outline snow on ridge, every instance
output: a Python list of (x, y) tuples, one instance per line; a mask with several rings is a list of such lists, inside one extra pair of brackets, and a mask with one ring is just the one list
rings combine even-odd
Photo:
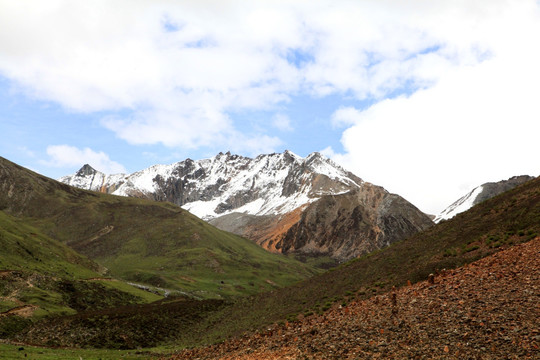
[[(314, 172), (325, 175), (332, 180), (340, 182), (348, 186), (352, 186), (360, 188), (364, 182), (362, 179), (357, 178), (356, 180), (351, 177), (352, 174), (341, 166), (329, 158), (319, 152), (315, 152), (308, 155), (304, 160), (304, 161)], [(355, 181), (359, 179), (359, 182)]]
[(443, 220), (449, 219), (462, 212), (469, 210), (476, 203), (474, 203), (477, 198), (483, 191), (483, 185), (477, 187), (467, 194), (456, 201), (448, 207), (441, 212), (434, 220), (435, 224)]
[(115, 194), (119, 195), (122, 191), (122, 187), (130, 187), (135, 188), (146, 193), (151, 193), (157, 190), (154, 180), (158, 175), (167, 178), (171, 176), (174, 165), (154, 165), (147, 169), (140, 171), (136, 172), (129, 176), (129, 181), (118, 189)]
[[(260, 155), (253, 159), (241, 157), (236, 159), (245, 166), (240, 169), (234, 167), (228, 174), (233, 175), (234, 181), (225, 182), (220, 189), (224, 191), (218, 197), (223, 200), (219, 203), (215, 198), (211, 200), (194, 202), (183, 205), (185, 209), (201, 217), (208, 219), (234, 212), (245, 213), (255, 215), (282, 214), (289, 212), (301, 206), (311, 203), (321, 196), (326, 195), (343, 193), (349, 191), (342, 188), (315, 192), (309, 179), (311, 175), (304, 173), (296, 180), (300, 182), (299, 191), (289, 196), (282, 196), (284, 184), (293, 166), (300, 166), (312, 161), (307, 167), (311, 172), (325, 175), (331, 179), (340, 183), (347, 187), (353, 186), (360, 187), (355, 181), (347, 177), (347, 172), (324, 157), (317, 153), (312, 154), (304, 159), (293, 153), (287, 151), (280, 154)], [(220, 203), (224, 203), (227, 199), (235, 194), (248, 191), (260, 192), (260, 197), (239, 207), (218, 214), (214, 211)], [(227, 161), (223, 166), (216, 170), (213, 166), (209, 166), (209, 173), (207, 178), (202, 180), (201, 188), (205, 184), (217, 182), (219, 174), (227, 173), (226, 168), (230, 165)], [(206, 162), (213, 165), (224, 158), (224, 154), (220, 154)]]
[[(62, 182), (75, 187), (93, 191), (102, 191), (102, 187), (107, 187), (112, 185), (124, 182), (128, 175), (120, 173), (109, 175), (95, 169), (89, 165), (86, 165), (76, 173), (72, 175), (64, 176), (58, 179), (58, 181)], [(81, 170), (88, 166), (90, 169), (91, 173), (82, 175), (80, 175)]]
[(207, 201), (197, 201), (188, 203), (182, 206), (182, 208), (188, 211), (194, 215), (204, 220), (209, 220), (219, 216), (215, 211), (215, 210), (220, 203), (220, 198)]
[[(163, 183), (155, 181), (158, 176), (165, 182), (175, 183), (181, 179), (191, 193), (205, 194), (203, 199), (182, 204), (183, 208), (206, 220), (234, 212), (238, 212), (256, 215), (283, 214), (310, 203), (323, 196), (347, 192), (353, 187), (360, 187), (362, 183), (358, 184), (359, 179), (320, 153), (313, 153), (303, 158), (288, 150), (282, 153), (265, 154), (252, 158), (226, 153), (220, 153), (210, 158), (198, 160), (188, 159), (168, 165), (155, 165), (143, 170), (130, 174), (106, 175), (97, 171), (91, 178), (78, 173), (70, 177), (64, 177), (59, 180), (75, 186), (97, 191), (104, 189), (114, 190), (113, 194), (124, 196), (139, 196), (143, 194), (150, 196), (159, 191), (163, 191)], [(313, 189), (313, 178), (319, 174), (325, 175), (332, 181), (321, 188)]]

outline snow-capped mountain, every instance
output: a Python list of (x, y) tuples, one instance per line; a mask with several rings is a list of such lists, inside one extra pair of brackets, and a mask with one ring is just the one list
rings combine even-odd
[(106, 175), (85, 164), (75, 175), (61, 177), (60, 181), (80, 188), (125, 196), (139, 197), (174, 203), (220, 228), (249, 238), (269, 250), (279, 252), (306, 252), (315, 254), (324, 253), (342, 261), (379, 248), (432, 225), (429, 218), (405, 200), (377, 186), (367, 183), (319, 153), (315, 152), (303, 158), (289, 151), (282, 153), (260, 155), (255, 158), (220, 153), (212, 158), (194, 161), (189, 159), (169, 165), (158, 165), (130, 174)]
[(433, 222), (437, 223), (443, 220), (449, 219), (460, 213), (468, 210), (475, 205), (499, 194), (505, 191), (507, 191), (523, 183), (533, 179), (534, 177), (523, 175), (513, 177), (507, 180), (503, 180), (495, 183), (495, 182), (486, 183), (475, 188), (470, 192), (453, 203), (436, 216)]
[(194, 161), (190, 159), (169, 165), (156, 165), (144, 170), (129, 174), (106, 175), (94, 169), (89, 165), (85, 165), (74, 175), (62, 177), (59, 181), (80, 188), (123, 196), (145, 197), (155, 200), (173, 202), (201, 218), (208, 220), (234, 212), (256, 215), (268, 215), (285, 214), (297, 208), (310, 203), (324, 195), (344, 193), (362, 185), (363, 181), (319, 153), (313, 153), (303, 158), (289, 151), (278, 154), (260, 155), (254, 159), (223, 152), (212, 158)]

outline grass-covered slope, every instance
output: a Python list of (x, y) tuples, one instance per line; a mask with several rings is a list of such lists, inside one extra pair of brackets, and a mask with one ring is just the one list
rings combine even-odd
[(67, 246), (42, 234), (36, 229), (17, 219), (0, 211), (0, 313), (18, 307), (25, 306), (32, 307), (31, 313), (38, 316), (65, 314), (87, 309), (122, 305), (132, 303), (144, 303), (161, 299), (162, 297), (112, 279), (103, 277), (103, 268), (94, 262), (76, 252)]
[(112, 279), (100, 280), (102, 268), (97, 264), (61, 243), (50, 238), (24, 222), (0, 211), (0, 338), (8, 337), (23, 330), (33, 322), (41, 318), (73, 314), (82, 310), (106, 308), (128, 304), (140, 304), (152, 302), (161, 299), (162, 297)]
[(40, 175), (0, 158), (0, 210), (51, 238), (63, 243), (108, 269), (111, 275), (130, 281), (183, 291), (205, 298), (255, 293), (291, 284), (315, 274), (312, 268), (292, 259), (269, 253), (246, 239), (219, 230), (172, 204), (152, 202), (140, 199), (120, 197), (76, 189)]
[(44, 235), (40, 231), (21, 220), (0, 211), (0, 268), (4, 271), (8, 270), (31, 271), (38, 272), (44, 275), (72, 278), (85, 278), (96, 277), (101, 269), (99, 265), (78, 253), (64, 244)]

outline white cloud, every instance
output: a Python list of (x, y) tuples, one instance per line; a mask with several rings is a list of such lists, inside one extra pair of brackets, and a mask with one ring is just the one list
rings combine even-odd
[[(20, 91), (37, 98), (54, 101), (73, 111), (85, 112), (122, 110), (123, 118), (106, 118), (103, 124), (123, 139), (134, 144), (156, 144), (192, 148), (223, 141), (230, 134), (241, 131), (227, 117), (228, 112), (247, 109), (267, 110), (299, 93), (320, 94), (351, 92), (356, 98), (381, 97), (412, 80), (422, 84), (433, 79), (432, 73), (415, 74), (432, 55), (417, 52), (438, 44), (439, 38), (428, 35), (424, 18), (438, 14), (440, 7), (425, 3), (408, 7), (392, 1), (354, 2), (345, 1), (295, 2), (266, 1), (253, 3), (210, 1), (192, 2), (146, 1), (60, 1), (49, 2), (22, 0), (17, 2), (1, 1), (0, 21), (3, 30), (0, 34), (0, 74), (12, 80)], [(457, 51), (446, 49), (436, 56), (442, 64)], [(304, 63), (296, 63), (290, 58), (302, 53), (308, 60)], [(426, 16), (416, 15), (420, 7)]]
[[(350, 122), (355, 123), (344, 132), (342, 141), (346, 153), (334, 155), (334, 159), (340, 162), (366, 180), (382, 185), (391, 191), (401, 194), (425, 211), (436, 213), (474, 187), (488, 181), (497, 181), (521, 174), (540, 175), (538, 136), (540, 132), (540, 107), (535, 99), (540, 81), (540, 73), (533, 64), (540, 64), (540, 52), (537, 46), (531, 46), (540, 33), (540, 18), (538, 12), (532, 17), (509, 18), (501, 17), (495, 26), (508, 29), (521, 23), (528, 31), (520, 32), (520, 41), (492, 42), (490, 49), (493, 53), (491, 57), (473, 65), (448, 67), (440, 74), (436, 85), (407, 96), (382, 101), (363, 111), (351, 112)], [(334, 116), (339, 118), (341, 113), (339, 109)]]
[(289, 132), (294, 130), (294, 128), (292, 127), (290, 118), (287, 115), (283, 114), (275, 114), (272, 120), (272, 125), (279, 130), (285, 132)]
[(360, 116), (360, 111), (352, 107), (341, 107), (331, 115), (331, 122), (333, 127), (338, 128), (349, 126), (355, 124), (357, 120)]
[(335, 159), (342, 160), (342, 154), (340, 154), (336, 153), (332, 147), (330, 146), (327, 147), (321, 150), (319, 150), (320, 153), (329, 158)]
[(76, 147), (67, 145), (52, 145), (47, 147), (48, 160), (41, 162), (46, 165), (59, 168), (68, 167), (81, 166), (85, 164), (89, 164), (97, 170), (108, 174), (125, 173), (126, 169), (119, 163), (111, 160), (108, 155), (103, 152), (97, 152), (89, 148), (80, 149)]
[[(436, 213), (474, 187), (484, 182), (501, 180), (520, 174), (540, 175), (538, 136), (540, 132), (540, 109), (537, 98), (540, 73), (537, 66), (540, 62), (540, 48), (535, 45), (540, 34), (540, 10), (529, 2), (519, 2), (484, 10), (484, 14), (461, 12), (456, 9), (453, 18), (465, 20), (456, 35), (445, 24), (448, 19), (440, 26), (434, 24), (432, 29), (448, 48), (460, 48), (482, 49), (475, 61), (472, 53), (447, 63), (424, 64), (414, 71), (420, 78), (427, 74), (436, 80), (435, 84), (411, 95), (381, 101), (366, 110), (349, 113), (348, 121), (353, 124), (343, 133), (344, 154), (334, 154), (334, 158), (367, 180), (385, 186), (391, 191), (401, 194), (425, 211)], [(339, 109), (333, 116), (339, 120), (344, 116)]]
[(242, 150), (246, 151), (250, 156), (256, 156), (260, 154), (269, 153), (273, 152), (275, 148), (283, 144), (283, 142), (278, 138), (273, 136), (263, 135), (252, 136), (239, 133), (236, 133), (231, 137), (230, 142), (231, 144), (229, 148), (232, 151), (236, 153), (240, 152)]
[(79, 112), (118, 111), (131, 114), (122, 118), (107, 116), (102, 123), (123, 139), (134, 144), (149, 144), (162, 143), (168, 146), (195, 148), (218, 142), (228, 146), (226, 139), (238, 131), (228, 119), (227, 112), (245, 108), (266, 109), (288, 98), (288, 93), (298, 88), (300, 74), (286, 59), (285, 50), (300, 43), (297, 28), (302, 25), (293, 14), (285, 14), (271, 3), (264, 7), (234, 3), (202, 2), (198, 3), (158, 1), (96, 1), (90, 5), (83, 1), (60, 1), (44, 3), (39, 1), (1, 2), (0, 20), (3, 30), (0, 34), (0, 74), (14, 81), (19, 90), (33, 97), (57, 102), (70, 110)]

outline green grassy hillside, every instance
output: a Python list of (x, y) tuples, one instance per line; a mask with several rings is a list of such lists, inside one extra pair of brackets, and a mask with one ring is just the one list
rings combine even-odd
[(218, 230), (173, 204), (152, 202), (140, 199), (120, 197), (80, 190), (47, 178), (0, 158), (0, 210), (51, 238), (63, 243), (108, 269), (110, 275), (133, 282), (185, 292), (200, 298), (213, 298), (256, 293), (288, 285), (311, 276), (318, 272), (311, 267), (289, 258), (269, 253), (246, 239)]
[(65, 245), (46, 236), (24, 222), (0, 211), (0, 338), (8, 337), (24, 329), (41, 318), (74, 314), (81, 310), (108, 308), (128, 304), (143, 304), (158, 300), (163, 297), (112, 279), (101, 280), (103, 268), (94, 262), (76, 252)]
[(72, 278), (85, 278), (96, 277), (101, 269), (98, 264), (79, 254), (67, 246), (42, 234), (40, 231), (21, 220), (0, 211), (0, 270), (19, 270), (39, 272), (44, 275)]

